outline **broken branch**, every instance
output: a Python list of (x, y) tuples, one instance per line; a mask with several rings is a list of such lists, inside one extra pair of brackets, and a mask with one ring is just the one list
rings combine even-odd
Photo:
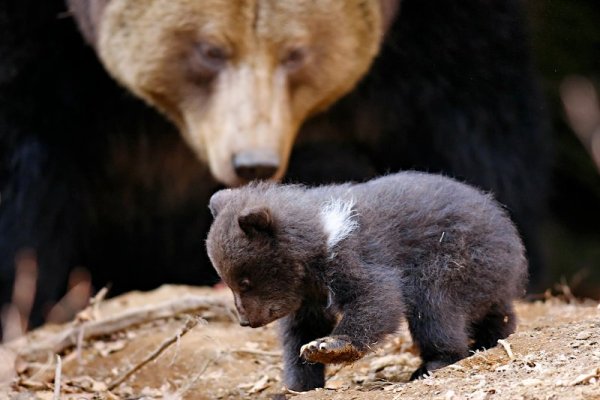
[(148, 306), (127, 311), (121, 314), (98, 321), (91, 321), (67, 327), (61, 332), (42, 342), (31, 344), (20, 349), (19, 354), (23, 356), (29, 356), (47, 352), (58, 354), (71, 347), (77, 345), (78, 337), (83, 329), (82, 339), (86, 340), (95, 337), (109, 335), (149, 321), (168, 318), (184, 313), (190, 313), (205, 309), (218, 308), (226, 308), (225, 304), (208, 297), (194, 296), (187, 296), (182, 298), (165, 302), (157, 305)]

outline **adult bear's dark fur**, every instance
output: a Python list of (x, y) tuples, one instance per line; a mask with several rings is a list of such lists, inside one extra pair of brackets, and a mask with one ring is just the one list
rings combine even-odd
[[(423, 359), (422, 367), (414, 373), (416, 377), (466, 357), (470, 349), (489, 348), (514, 331), (516, 322), (511, 301), (524, 293), (527, 265), (523, 246), (516, 229), (501, 206), (490, 196), (448, 178), (423, 173), (405, 172), (373, 180), (363, 184), (328, 186), (313, 188), (260, 184), (216, 193), (209, 204), (216, 219), (207, 238), (208, 254), (223, 280), (232, 289), (241, 324), (258, 328), (281, 317), (285, 363), (285, 383), (292, 390), (307, 390), (324, 385), (323, 364), (354, 361), (398, 328), (402, 316), (406, 317), (410, 331)], [(305, 364), (304, 360), (322, 364)], [(338, 311), (342, 318), (336, 323)]]
[(69, 271), (78, 265), (90, 269), (97, 289), (110, 282), (112, 294), (135, 288), (147, 290), (168, 282), (199, 284), (217, 282), (204, 250), (198, 246), (198, 240), (206, 235), (211, 219), (206, 207), (209, 197), (218, 186), (205, 166), (201, 164), (181, 140), (177, 131), (154, 111), (119, 88), (101, 67), (91, 49), (85, 45), (62, 1), (33, 1), (9, 0), (0, 5), (0, 99), (0, 298), (3, 304), (10, 300), (15, 258), (22, 249), (34, 249), (39, 263), (37, 294), (32, 317), (34, 325), (41, 324), (49, 307), (64, 294)]
[[(0, 301), (10, 302), (15, 258), (22, 249), (34, 249), (39, 262), (39, 276), (33, 323), (40, 323), (47, 308), (63, 294), (69, 270), (78, 265), (90, 269), (96, 287), (112, 281), (114, 293), (133, 288), (148, 289), (165, 282), (208, 283), (215, 277), (197, 240), (205, 235), (211, 220), (204, 206), (218, 185), (185, 145), (174, 127), (149, 108), (117, 86), (101, 67), (92, 48), (86, 45), (62, 0), (5, 0), (0, 8)], [(405, 0), (376, 60), (363, 82), (329, 111), (307, 122), (301, 131), (288, 170), (288, 179), (304, 182), (359, 180), (402, 168), (442, 171), (494, 192), (516, 220), (535, 265), (539, 259), (534, 242), (545, 172), (544, 140), (540, 126), (540, 107), (531, 71), (519, 0), (495, 1)], [(535, 266), (532, 279), (539, 281)]]

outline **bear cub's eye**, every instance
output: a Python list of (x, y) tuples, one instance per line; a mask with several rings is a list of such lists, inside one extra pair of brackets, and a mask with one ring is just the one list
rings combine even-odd
[(245, 278), (241, 280), (238, 285), (238, 288), (241, 293), (247, 292), (251, 289), (251, 285), (249, 279), (247, 278)]
[(200, 66), (212, 72), (217, 72), (225, 67), (230, 58), (230, 54), (228, 50), (223, 47), (206, 42), (202, 42), (197, 45), (196, 58)]

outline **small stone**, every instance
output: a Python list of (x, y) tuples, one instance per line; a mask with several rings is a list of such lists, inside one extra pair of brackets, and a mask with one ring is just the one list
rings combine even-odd
[(577, 340), (586, 340), (590, 338), (592, 334), (591, 333), (590, 331), (583, 331), (579, 333), (578, 333), (576, 337)]
[(348, 383), (341, 379), (336, 379), (334, 380), (328, 380), (325, 387), (328, 389), (335, 390), (341, 390), (348, 389), (349, 387)]
[(528, 378), (530, 379), (525, 379), (521, 381), (521, 384), (526, 387), (537, 386), (543, 383), (542, 382), (542, 381), (538, 379), (532, 378)]

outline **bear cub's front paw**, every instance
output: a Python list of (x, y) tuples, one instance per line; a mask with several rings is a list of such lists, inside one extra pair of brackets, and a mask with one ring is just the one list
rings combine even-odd
[(332, 336), (314, 340), (302, 346), (300, 350), (300, 357), (310, 362), (328, 364), (344, 363), (356, 361), (364, 356), (365, 351), (361, 350), (354, 345), (348, 337), (342, 336)]

